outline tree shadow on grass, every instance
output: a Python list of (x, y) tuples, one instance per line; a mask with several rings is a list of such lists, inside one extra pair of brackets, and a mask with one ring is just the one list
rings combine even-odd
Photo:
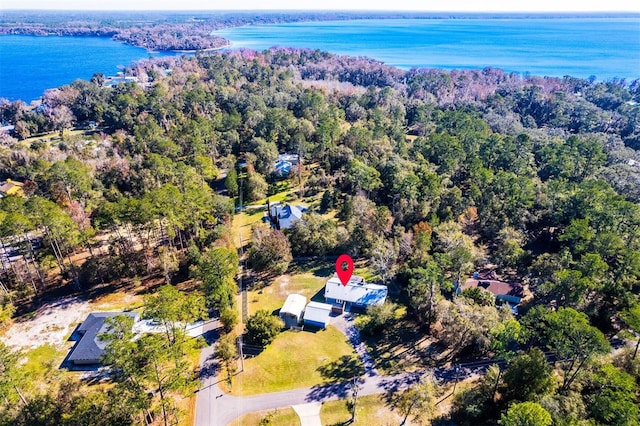
[(289, 266), (288, 273), (293, 274), (310, 272), (317, 277), (328, 278), (332, 276), (335, 270), (334, 265), (337, 256), (325, 256), (323, 257), (299, 257), (294, 259)]
[(434, 354), (438, 352), (431, 341), (431, 337), (424, 334), (413, 322), (404, 319), (390, 323), (381, 333), (373, 336), (363, 336), (364, 342), (371, 356), (375, 361), (376, 367), (385, 371), (389, 374), (397, 374), (405, 372), (410, 367), (416, 367), (422, 369), (435, 366)]
[(359, 359), (352, 355), (344, 355), (337, 360), (319, 367), (318, 371), (327, 384), (314, 386), (307, 396), (307, 401), (322, 401), (337, 397), (340, 398), (345, 398), (352, 394), (354, 376), (358, 378), (364, 374), (364, 367)]
[(360, 377), (366, 372), (360, 359), (353, 355), (343, 355), (337, 360), (321, 366), (317, 369), (324, 380), (328, 383), (338, 383), (346, 380), (350, 380), (354, 377)]

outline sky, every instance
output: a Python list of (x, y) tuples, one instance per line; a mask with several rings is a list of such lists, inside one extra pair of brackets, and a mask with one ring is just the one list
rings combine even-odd
[(70, 10), (303, 10), (387, 10), (491, 12), (503, 11), (508, 12), (609, 12), (623, 11), (640, 12), (640, 0), (584, 0), (580, 1), (566, 0), (432, 0), (272, 0), (119, 0), (90, 1), (86, 0), (0, 0), (0, 10), (19, 9)]

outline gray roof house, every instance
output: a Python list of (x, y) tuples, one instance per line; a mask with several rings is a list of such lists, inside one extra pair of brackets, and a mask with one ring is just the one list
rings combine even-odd
[(120, 315), (126, 315), (131, 317), (136, 321), (139, 319), (138, 314), (134, 312), (95, 312), (89, 314), (85, 320), (76, 331), (82, 336), (73, 348), (68, 358), (69, 361), (76, 365), (84, 365), (99, 364), (108, 342), (99, 340), (98, 336), (103, 333), (108, 331), (108, 327), (105, 323), (106, 319)]
[(347, 284), (343, 286), (336, 273), (334, 276), (327, 281), (324, 295), (327, 302), (333, 306), (333, 310), (338, 312), (347, 311), (354, 309), (365, 309), (371, 306), (382, 305), (386, 299), (388, 292), (388, 288), (383, 285), (366, 283), (363, 277), (357, 276), (352, 276)]

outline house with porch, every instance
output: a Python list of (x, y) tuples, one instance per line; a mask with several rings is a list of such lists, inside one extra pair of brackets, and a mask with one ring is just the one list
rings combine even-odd
[(365, 310), (371, 306), (382, 305), (385, 301), (388, 294), (388, 288), (382, 285), (365, 282), (364, 278), (359, 276), (352, 276), (347, 284), (343, 285), (336, 273), (335, 275), (326, 282), (324, 295), (327, 303), (332, 305), (333, 312), (341, 313), (345, 311), (360, 310)]

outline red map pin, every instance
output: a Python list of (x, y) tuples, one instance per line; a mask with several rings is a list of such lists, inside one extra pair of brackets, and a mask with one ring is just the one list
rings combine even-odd
[(354, 267), (354, 263), (351, 257), (347, 254), (343, 254), (338, 257), (336, 264), (336, 272), (343, 286), (346, 286), (350, 279), (353, 273)]

